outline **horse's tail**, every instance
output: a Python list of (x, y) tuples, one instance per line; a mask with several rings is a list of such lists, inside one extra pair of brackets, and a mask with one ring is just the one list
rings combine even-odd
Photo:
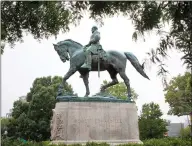
[(144, 63), (141, 65), (135, 55), (129, 52), (124, 52), (124, 53), (126, 57), (131, 63), (138, 72), (144, 77), (150, 80), (149, 78), (144, 71)]

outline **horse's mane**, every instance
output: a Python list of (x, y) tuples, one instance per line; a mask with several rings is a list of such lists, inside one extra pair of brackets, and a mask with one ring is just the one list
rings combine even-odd
[(66, 40), (58, 42), (58, 45), (60, 45), (64, 43), (69, 41), (70, 42), (77, 44), (81, 46), (83, 46), (83, 45), (71, 39), (66, 39)]

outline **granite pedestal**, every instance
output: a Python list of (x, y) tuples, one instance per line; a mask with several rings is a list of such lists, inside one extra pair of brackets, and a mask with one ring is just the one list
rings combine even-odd
[(106, 142), (112, 145), (127, 143), (142, 143), (139, 139), (138, 122), (137, 109), (135, 104), (124, 100), (110, 100), (95, 98), (76, 98), (70, 99), (70, 98), (62, 100), (62, 97), (56, 104), (55, 109), (53, 109), (53, 115), (51, 123), (51, 139), (53, 143), (64, 143), (68, 144), (77, 143), (85, 144), (87, 142)]

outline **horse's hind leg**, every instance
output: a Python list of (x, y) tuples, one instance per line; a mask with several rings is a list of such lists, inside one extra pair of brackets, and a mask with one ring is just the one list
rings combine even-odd
[(89, 72), (87, 71), (88, 72), (83, 72), (79, 71), (81, 75), (81, 77), (83, 80), (84, 84), (86, 88), (86, 92), (85, 97), (86, 97), (90, 94), (89, 85), (89, 81), (88, 80), (89, 76)]
[(101, 92), (105, 91), (106, 89), (114, 85), (118, 84), (117, 74), (116, 70), (111, 68), (112, 69), (107, 70), (109, 73), (112, 80), (113, 81), (107, 84), (102, 86), (101, 88)]
[(123, 79), (126, 86), (127, 87), (128, 97), (130, 99), (132, 95), (131, 96), (131, 91), (129, 79), (125, 73), (124, 71), (118, 73), (120, 74), (120, 75), (122, 79)]

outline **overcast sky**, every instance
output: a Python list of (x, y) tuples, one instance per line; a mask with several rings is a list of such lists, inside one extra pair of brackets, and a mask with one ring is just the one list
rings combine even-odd
[[(1, 59), (2, 61), (2, 107), (2, 116), (5, 116), (13, 106), (13, 102), (19, 98), (19, 97), (27, 94), (32, 86), (33, 81), (38, 77), (49, 76), (62, 76), (69, 70), (69, 62), (62, 63), (59, 57), (55, 51), (52, 44), (65, 39), (72, 39), (84, 45), (88, 43), (91, 33), (91, 27), (96, 24), (86, 16), (77, 27), (71, 27), (71, 31), (69, 33), (61, 34), (55, 39), (54, 37), (42, 40), (41, 43), (33, 39), (31, 35), (24, 36), (24, 43), (17, 43), (14, 49), (10, 49), (10, 47), (6, 45), (5, 51)], [(137, 42), (132, 41), (132, 33), (134, 32), (134, 28), (130, 21), (123, 17), (115, 17), (111, 18), (104, 19), (104, 26), (98, 28), (101, 34), (101, 43), (104, 50), (118, 50), (122, 52), (131, 52), (136, 55), (141, 64), (146, 56), (146, 52), (155, 47), (158, 46), (159, 39), (158, 35), (152, 34), (146, 37), (146, 41), (140, 40)], [(186, 122), (186, 117), (167, 116), (166, 114), (168, 111), (169, 107), (167, 103), (165, 103), (162, 83), (160, 77), (157, 76), (157, 67), (154, 65), (150, 68), (145, 69), (147, 74), (151, 80), (150, 81), (142, 77), (134, 68), (128, 60), (126, 69), (126, 73), (130, 80), (131, 87), (134, 88), (138, 95), (137, 105), (139, 109), (138, 113), (140, 113), (141, 108), (144, 103), (148, 103), (152, 101), (159, 104), (164, 114), (163, 118), (169, 119), (173, 122)], [(174, 50), (170, 52), (171, 56), (166, 62), (168, 66), (170, 74), (169, 78), (185, 73), (185, 67), (181, 64), (183, 63), (180, 59), (182, 55)], [(98, 78), (98, 72), (91, 72), (89, 79), (90, 90), (92, 95), (98, 92), (101, 84), (104, 79), (111, 81), (108, 72), (101, 72), (101, 77)], [(68, 81), (72, 86), (74, 90), (79, 96), (83, 96), (85, 93), (85, 88), (82, 80), (77, 71)], [(122, 80), (118, 74), (118, 78), (121, 82)]]

